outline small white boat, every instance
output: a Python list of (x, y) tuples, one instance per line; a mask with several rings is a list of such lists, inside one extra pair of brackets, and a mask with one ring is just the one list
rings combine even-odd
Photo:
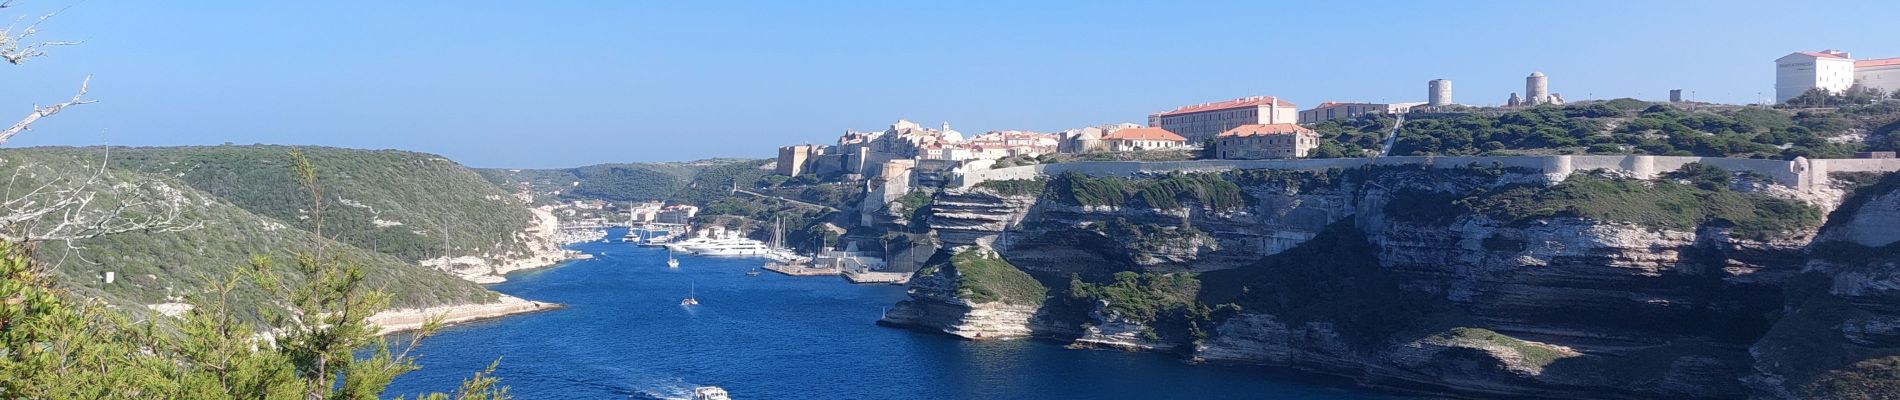
[(670, 268), (678, 268), (679, 262), (677, 258), (673, 256), (671, 249), (669, 247), (666, 264)]
[(715, 386), (695, 387), (692, 392), (692, 400), (730, 400), (728, 393), (722, 388)]
[(689, 296), (683, 299), (680, 304), (683, 306), (698, 305), (699, 303), (696, 299), (696, 288), (693, 288), (689, 282)]

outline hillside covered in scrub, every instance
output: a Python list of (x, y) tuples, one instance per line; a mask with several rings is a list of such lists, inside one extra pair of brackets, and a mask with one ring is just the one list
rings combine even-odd
[[(525, 206), (464, 167), (436, 156), (409, 152), (273, 146), (220, 146), (167, 148), (33, 148), (0, 150), (0, 163), (21, 173), (8, 183), (11, 193), (24, 193), (36, 187), (82, 185), (99, 195), (86, 212), (101, 213), (119, 209), (123, 219), (169, 219), (166, 229), (136, 231), (62, 243), (44, 243), (34, 254), (54, 267), (60, 282), (83, 296), (102, 298), (125, 309), (144, 310), (146, 305), (191, 302), (215, 279), (229, 278), (259, 255), (285, 267), (274, 269), (296, 282), (295, 253), (323, 254), (363, 266), (368, 284), (391, 294), (394, 307), (481, 303), (495, 300), (495, 294), (474, 283), (420, 264), (417, 260), (437, 256), (446, 248), (460, 252), (510, 250), (528, 241), (519, 235), (534, 219)], [(324, 195), (322, 233), (316, 233), (315, 207), (291, 170), (292, 150), (303, 152), (314, 163)], [(263, 294), (241, 287), (235, 295), (236, 310), (254, 309)], [(444, 222), (451, 235), (443, 238)]]
[[(1888, 101), (1826, 109), (1783, 109), (1745, 106), (1669, 104), (1625, 99), (1485, 112), (1408, 115), (1390, 154), (1400, 156), (1449, 155), (1636, 154), (1779, 159), (1807, 158), (1849, 158), (1859, 151), (1900, 151), (1900, 102)], [(1314, 151), (1315, 158), (1358, 157), (1378, 148), (1396, 120), (1388, 116), (1373, 115), (1350, 120), (1324, 121), (1313, 127), (1324, 139)]]
[(693, 204), (708, 202), (724, 196), (735, 182), (742, 188), (749, 188), (765, 179), (771, 172), (768, 160), (730, 159), (709, 159), (685, 162), (635, 163), (602, 164), (560, 169), (504, 169), (486, 168), (476, 170), (487, 180), (510, 191), (516, 190), (524, 184), (540, 198), (574, 200), (601, 200), (618, 202), (641, 201), (669, 201)]

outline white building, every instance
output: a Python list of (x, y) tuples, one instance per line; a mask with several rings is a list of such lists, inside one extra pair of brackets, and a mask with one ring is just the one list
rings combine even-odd
[(1239, 126), (1262, 124), (1287, 124), (1296, 122), (1298, 111), (1293, 103), (1270, 96), (1255, 96), (1244, 98), (1179, 107), (1173, 110), (1151, 114), (1148, 126), (1162, 128), (1196, 142), (1212, 137)]
[(1890, 93), (1900, 89), (1900, 58), (1854, 60), (1849, 53), (1838, 50), (1826, 50), (1819, 52), (1795, 52), (1776, 60), (1776, 102), (1784, 102), (1814, 88), (1818, 88), (1841, 94), (1856, 83)]

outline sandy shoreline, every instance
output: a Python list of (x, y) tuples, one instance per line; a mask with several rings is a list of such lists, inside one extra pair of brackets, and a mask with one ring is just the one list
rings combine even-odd
[(501, 294), (498, 301), (493, 303), (450, 305), (421, 308), (385, 310), (366, 319), (369, 323), (379, 326), (379, 335), (418, 329), (431, 317), (440, 316), (442, 324), (447, 325), (511, 315), (556, 309), (563, 306), (560, 304), (527, 300), (512, 296)]

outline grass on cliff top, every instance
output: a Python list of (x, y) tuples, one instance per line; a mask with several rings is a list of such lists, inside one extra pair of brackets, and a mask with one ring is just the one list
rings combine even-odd
[(1247, 202), (1238, 185), (1221, 174), (1209, 173), (1173, 173), (1145, 179), (1128, 179), (1116, 177), (1095, 177), (1072, 172), (1066, 172), (1048, 181), (1046, 192), (1055, 194), (1058, 200), (1071, 205), (1088, 206), (1141, 206), (1154, 209), (1171, 210), (1186, 208), (1189, 201), (1203, 208), (1216, 211), (1227, 211), (1246, 207)]
[(974, 186), (993, 191), (1002, 196), (1034, 196), (1043, 194), (1048, 188), (1048, 179), (1042, 178), (1032, 179), (994, 180), (981, 182)]
[(1554, 186), (1522, 185), (1465, 194), (1417, 191), (1395, 192), (1385, 208), (1387, 215), (1399, 221), (1431, 225), (1445, 225), (1464, 215), (1482, 214), (1509, 225), (1522, 225), (1541, 219), (1575, 217), (1604, 221), (1633, 223), (1649, 227), (1691, 231), (1705, 225), (1731, 226), (1737, 235), (1760, 239), (1779, 233), (1815, 227), (1822, 221), (1818, 208), (1795, 201), (1772, 197), (1764, 194), (1727, 191), (1725, 184), (1693, 181), (1688, 183), (1667, 179), (1650, 181), (1588, 174), (1577, 174)]
[(1517, 351), (1526, 363), (1542, 368), (1559, 359), (1567, 357), (1564, 353), (1505, 335), (1488, 329), (1467, 327), (1457, 327), (1433, 336), (1433, 338), (1443, 340), (1463, 339), (1491, 343), (1507, 347)]
[(1000, 301), (1011, 305), (1041, 305), (1048, 290), (1038, 281), (993, 253), (977, 250), (966, 250), (949, 257), (948, 262), (955, 274), (958, 290), (972, 303), (988, 303)]

